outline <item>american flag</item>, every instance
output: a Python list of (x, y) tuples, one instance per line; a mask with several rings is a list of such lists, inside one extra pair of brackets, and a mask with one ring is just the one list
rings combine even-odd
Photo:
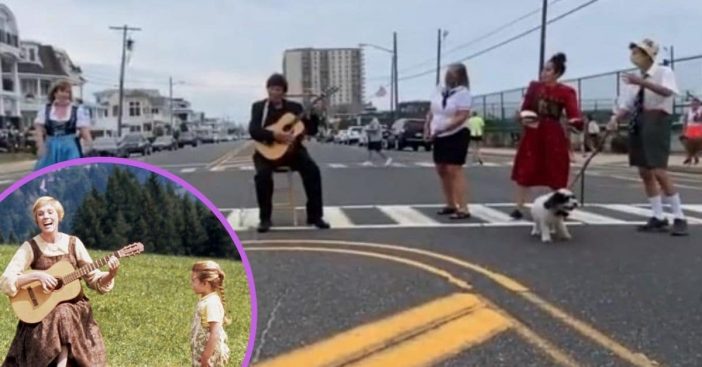
[(384, 86), (381, 86), (377, 92), (375, 94), (376, 97), (384, 97), (387, 93), (387, 92)]

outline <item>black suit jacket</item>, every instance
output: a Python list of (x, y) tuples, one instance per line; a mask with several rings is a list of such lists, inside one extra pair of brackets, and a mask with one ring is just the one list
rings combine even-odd
[[(262, 123), (263, 112), (266, 100), (261, 100), (252, 104), (251, 111), (251, 119), (249, 125), (249, 133), (254, 140), (265, 143), (272, 143), (274, 140), (273, 133), (265, 128), (265, 127), (273, 124), (285, 114), (289, 112), (297, 115), (304, 111), (302, 105), (296, 102), (287, 100), (283, 100), (283, 105), (281, 109), (276, 109), (269, 105), (268, 114), (266, 120)], [(302, 120), (305, 126), (305, 134), (312, 136), (317, 135), (320, 119), (316, 114), (312, 114), (308, 117), (303, 116)]]

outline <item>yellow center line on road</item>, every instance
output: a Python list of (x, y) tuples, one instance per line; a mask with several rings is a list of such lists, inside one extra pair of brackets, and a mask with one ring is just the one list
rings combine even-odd
[[(506, 330), (515, 328), (517, 333), (562, 366), (575, 367), (580, 366), (564, 352), (536, 334), (514, 318), (487, 300), (473, 293), (457, 293), (384, 319), (364, 325), (309, 346), (301, 348), (255, 365), (259, 367), (305, 366), (340, 366), (377, 367), (390, 365), (413, 366), (424, 366), (439, 362), (481, 343)], [(372, 252), (344, 249), (316, 247), (266, 247), (247, 247), (246, 252), (289, 251), (334, 253), (363, 256), (391, 261), (411, 266), (441, 277), (466, 292), (472, 287), (444, 270), (410, 259)]]
[(371, 356), (357, 363), (347, 365), (353, 367), (398, 366), (413, 367), (428, 366), (458, 354), (462, 351), (486, 341), (509, 328), (510, 324), (508, 320), (498, 313), (489, 309), (483, 308), (452, 322), (448, 323), (397, 346)]
[(658, 367), (659, 363), (648, 358), (645, 354), (634, 352), (612, 338), (599, 331), (585, 322), (580, 320), (531, 292), (528, 288), (511, 278), (483, 267), (458, 258), (431, 251), (394, 245), (350, 241), (330, 240), (264, 240), (242, 241), (247, 252), (247, 246), (254, 245), (276, 245), (297, 246), (301, 245), (308, 246), (341, 246), (378, 249), (425, 256), (434, 259), (438, 259), (475, 272), (484, 276), (536, 306), (556, 320), (576, 331), (581, 335), (591, 340), (600, 346), (610, 351), (622, 359), (637, 367)]
[(225, 162), (230, 159), (235, 157), (242, 152), (249, 148), (253, 146), (253, 141), (246, 141), (241, 145), (230, 151), (224, 154), (207, 165), (207, 168), (215, 167)]

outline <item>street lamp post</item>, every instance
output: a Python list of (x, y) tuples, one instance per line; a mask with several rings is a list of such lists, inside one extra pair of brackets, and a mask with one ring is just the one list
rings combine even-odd
[(542, 69), (545, 61), (545, 52), (546, 34), (547, 16), (547, 12), (548, 0), (543, 0), (542, 11), (541, 39), (540, 42), (540, 53), (539, 74), (536, 75), (540, 75)]
[(359, 48), (368, 47), (373, 48), (378, 50), (383, 51), (392, 55), (391, 66), (391, 96), (390, 107), (393, 114), (393, 120), (397, 119), (398, 91), (397, 61), (397, 33), (393, 31), (393, 49), (389, 49), (384, 47), (373, 44), (367, 43), (359, 43)]
[[(174, 112), (173, 104), (173, 88), (174, 82), (172, 77), (169, 77), (169, 107), (170, 111), (169, 115), (170, 115), (169, 119), (170, 119), (169, 123), (171, 128), (171, 132), (175, 132), (173, 116)], [(186, 83), (183, 81), (179, 81), (175, 82), (175, 84), (181, 85)]]

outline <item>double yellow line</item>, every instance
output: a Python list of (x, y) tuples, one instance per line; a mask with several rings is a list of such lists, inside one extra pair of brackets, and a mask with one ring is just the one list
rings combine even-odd
[[(219, 166), (220, 165), (239, 155), (243, 152), (245, 153), (247, 149), (253, 146), (253, 142), (249, 140), (245, 142), (241, 145), (230, 151), (224, 154), (207, 165), (208, 169)], [(249, 159), (250, 162), (250, 156)]]
[(340, 241), (312, 240), (245, 241), (246, 252), (267, 251), (296, 251), (338, 253), (377, 258), (405, 264), (444, 278), (465, 293), (454, 294), (376, 322), (356, 328), (310, 346), (299, 349), (256, 365), (258, 367), (299, 366), (353, 366), (357, 367), (384, 366), (424, 366), (436, 363), (480, 343), (506, 330), (512, 330), (562, 366), (579, 366), (568, 354), (534, 332), (519, 321), (487, 300), (471, 292), (471, 286), (446, 271), (415, 260), (366, 250), (370, 249), (413, 254), (441, 260), (484, 275), (502, 287), (522, 297), (548, 314), (619, 357), (637, 367), (650, 367), (659, 365), (642, 354), (633, 352), (609, 337), (537, 296), (524, 286), (513, 279), (460, 259), (424, 250), (389, 245)]

